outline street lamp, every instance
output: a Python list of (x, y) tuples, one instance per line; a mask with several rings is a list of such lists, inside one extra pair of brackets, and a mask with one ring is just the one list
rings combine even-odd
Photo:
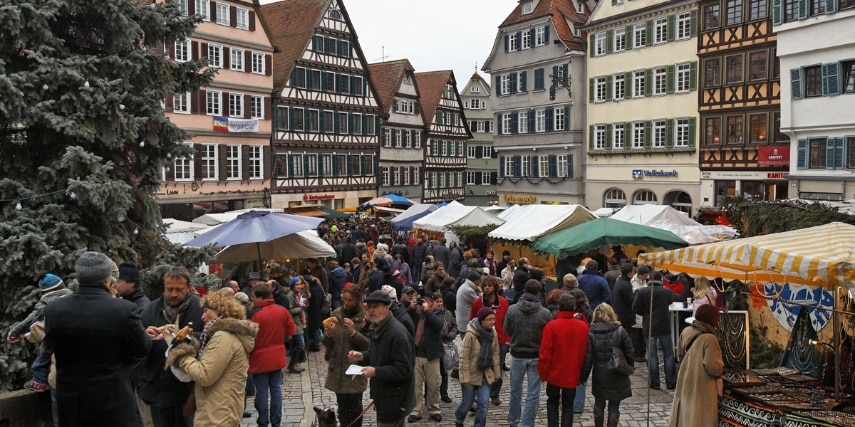
[(564, 76), (555, 76), (549, 73), (549, 76), (552, 80), (553, 84), (550, 86), (549, 93), (549, 100), (555, 100), (556, 94), (556, 88), (563, 88), (567, 90), (568, 96), (572, 98), (571, 79), (570, 75)]

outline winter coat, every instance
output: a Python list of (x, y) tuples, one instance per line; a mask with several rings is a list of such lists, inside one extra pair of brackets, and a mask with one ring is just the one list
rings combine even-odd
[(412, 286), (413, 282), (412, 273), (409, 265), (405, 260), (399, 264), (398, 268), (400, 275), (403, 279), (403, 284), (406, 286)]
[[(325, 382), (324, 387), (336, 393), (363, 393), (367, 387), (367, 380), (363, 375), (353, 376), (346, 376), (345, 372), (351, 364), (347, 357), (349, 350), (363, 352), (369, 348), (369, 338), (362, 333), (367, 321), (367, 314), (360, 303), (353, 314), (347, 315), (343, 306), (332, 311), (331, 316), (340, 320), (337, 325), (331, 332), (331, 338), (326, 330), (322, 336), (322, 342), (326, 348), (325, 359), (328, 363), (328, 371)], [(343, 324), (343, 318), (350, 318), (354, 323), (355, 333), (351, 336), (348, 330)]]
[(414, 343), (413, 338), (402, 324), (392, 316), (388, 316), (372, 326), (370, 333), (371, 338), (368, 350), (363, 352), (362, 365), (375, 367), (375, 374), (370, 380), (370, 397), (374, 400), (378, 423), (391, 423), (400, 421), (415, 408), (414, 369)]
[(339, 266), (330, 271), (329, 276), (329, 292), (331, 295), (332, 300), (340, 301), (343, 288), (347, 280), (347, 276), (345, 271), (343, 267)]
[(590, 307), (594, 309), (600, 304), (604, 302), (612, 305), (612, 299), (608, 281), (600, 274), (598, 270), (592, 269), (585, 269), (578, 277), (579, 288), (584, 291), (588, 299)]
[(414, 245), (412, 251), (412, 255), (411, 260), (413, 265), (417, 266), (423, 263), (426, 255), (427, 245), (422, 242)]
[(670, 323), (670, 316), (669, 307), (672, 301), (672, 292), (663, 286), (661, 282), (655, 281), (651, 281), (649, 286), (639, 289), (636, 294), (633, 304), (633, 312), (643, 317), (643, 322), (642, 326), (644, 336), (650, 336), (648, 331), (650, 324), (650, 309), (651, 293), (653, 298), (652, 317), (652, 329), (654, 337), (663, 336), (667, 336), (671, 334)]
[(357, 253), (355, 245), (351, 243), (346, 243), (342, 245), (340, 255), (338, 260), (339, 264), (343, 266), (346, 263), (350, 263), (354, 257), (357, 257)]
[(467, 279), (459, 289), (456, 294), (456, 302), (455, 306), (456, 310), (455, 315), (456, 317), (458, 330), (466, 330), (470, 317), (469, 317), (474, 300), (479, 297), (480, 291), (476, 285), (471, 281)]
[(207, 427), (236, 426), (240, 423), (244, 409), (244, 395), (249, 363), (249, 355), (253, 348), (259, 325), (250, 321), (225, 318), (221, 318), (212, 325), (208, 331), (209, 340), (198, 358), (193, 355), (181, 358), (173, 365), (179, 368), (195, 382), (195, 396), (197, 408), (194, 417), (194, 427)]
[(466, 269), (461, 267), (462, 259), (462, 254), (459, 248), (455, 247), (449, 250), (448, 264), (446, 264), (446, 268), (450, 276), (455, 277), (459, 275), (462, 269)]
[(292, 319), (295, 324), (295, 331), (293, 335), (298, 335), (304, 332), (305, 325), (303, 319), (303, 307), (298, 303), (296, 293), (289, 288), (283, 288), (283, 292), (288, 300), (288, 310), (291, 315)]
[(452, 341), (457, 337), (459, 333), (454, 316), (451, 312), (443, 307), (442, 309), (435, 309), (434, 312), (437, 316), (440, 316), (443, 320), (443, 326), (441, 336), (443, 343), (447, 342)]
[(320, 284), (314, 282), (309, 285), (309, 301), (307, 311), (307, 320), (306, 325), (310, 330), (315, 329), (320, 329), (323, 318), (321, 310), (324, 300), (324, 292)]
[(401, 255), (403, 261), (409, 262), (410, 258), (408, 247), (405, 243), (398, 243), (393, 245), (391, 249), (390, 253), (393, 257), (393, 258), (397, 255)]
[(489, 384), (494, 384), (501, 376), (500, 366), (499, 345), (496, 335), (495, 329), (493, 329), (492, 352), (493, 365), (490, 369), (482, 370), (478, 369), (478, 358), (481, 350), (480, 335), (475, 328), (467, 321), (467, 333), (464, 337), (462, 345), (459, 353), (460, 359), (459, 368), (459, 381), (461, 385), (469, 385), (478, 387), (482, 385), (484, 380)]
[[(167, 343), (163, 340), (153, 340), (150, 351), (143, 365), (139, 389), (140, 396), (145, 403), (166, 406), (183, 405), (193, 388), (193, 384), (181, 382), (175, 377), (170, 369), (164, 369), (166, 356)], [(192, 323), (193, 333), (197, 336), (204, 329), (204, 324), (201, 319), (202, 310), (199, 297), (190, 294), (182, 305), (178, 314), (179, 320), (176, 331)], [(165, 301), (162, 297), (151, 302), (141, 315), (142, 321), (144, 327), (154, 326), (158, 327), (175, 323), (175, 319), (166, 318)]]
[(318, 264), (314, 269), (310, 271), (312, 276), (317, 277), (324, 292), (329, 292), (329, 279), (327, 269)]
[(367, 284), (367, 289), (366, 294), (369, 294), (377, 290), (380, 290), (386, 282), (384, 274), (380, 269), (375, 269), (368, 273)]
[[(424, 319), (424, 324), (421, 344), (415, 347), (416, 356), (425, 358), (428, 360), (436, 360), (444, 355), (444, 349), (442, 339), (442, 331), (444, 323), (444, 318), (431, 311), (424, 311), (422, 306), (418, 306), (414, 308), (411, 306), (409, 311), (416, 329), (418, 331), (418, 325), (423, 315)], [(415, 333), (414, 335), (414, 344), (415, 342)]]
[(391, 306), (391, 314), (403, 325), (410, 335), (411, 337), (415, 338), (415, 323), (409, 311), (402, 303), (398, 301), (394, 301)]
[(503, 323), (504, 330), (510, 337), (510, 352), (512, 356), (520, 358), (535, 359), (539, 357), (542, 332), (547, 323), (552, 320), (552, 316), (548, 309), (542, 306), (539, 298), (529, 293), (524, 293), (517, 304), (510, 306)]
[(141, 288), (138, 284), (130, 295), (122, 297), (122, 299), (129, 301), (135, 304), (140, 313), (150, 304), (150, 300), (145, 294)]
[[(685, 328), (681, 334), (678, 354), (681, 361), (669, 426), (676, 427), (687, 425), (702, 427), (713, 427), (718, 425), (718, 398), (716, 384), (717, 379), (722, 375), (724, 365), (719, 342), (711, 326), (703, 322), (695, 321), (692, 327)], [(687, 352), (687, 344), (694, 339)]]
[[(496, 313), (496, 318), (495, 327), (499, 343), (500, 346), (510, 342), (510, 337), (505, 332), (503, 323), (509, 307), (509, 303), (507, 299), (499, 295), (496, 296), (497, 302), (490, 305)], [(483, 296), (476, 298), (473, 302), (469, 317), (470, 320), (475, 317), (477, 313), (484, 305)]]
[(137, 308), (132, 302), (112, 298), (105, 286), (81, 286), (75, 293), (53, 301), (44, 308), (45, 324), (44, 348), (53, 352), (56, 359), (57, 382), (56, 399), (58, 412), (63, 426), (102, 426), (135, 427), (138, 414), (138, 407), (132, 379), (134, 366), (145, 358), (152, 344), (142, 325)]
[(9, 333), (14, 336), (19, 336), (23, 335), (29, 331), (31, 325), (42, 317), (47, 304), (57, 299), (58, 298), (72, 294), (71, 290), (67, 288), (62, 288), (47, 292), (42, 294), (39, 300), (35, 305), (33, 309), (26, 318), (12, 326)]
[(633, 309), (634, 295), (630, 279), (625, 276), (621, 275), (616, 281), (612, 298), (612, 306), (622, 326), (626, 328), (632, 327), (636, 322), (636, 317)]
[(529, 270), (525, 266), (521, 265), (516, 268), (513, 274), (513, 288), (516, 293), (512, 304), (516, 304), (520, 299), (524, 292), (525, 284), (531, 277)]
[(587, 351), (589, 326), (581, 315), (575, 317), (576, 313), (569, 311), (559, 311), (555, 319), (547, 324), (542, 333), (538, 364), (538, 372), (541, 379), (552, 385), (562, 388), (576, 388), (579, 384), (579, 380)]
[[(581, 380), (586, 382), (593, 369), (592, 386), (592, 394), (597, 398), (613, 401), (619, 401), (632, 396), (631, 383), (629, 375), (622, 374), (613, 370), (608, 369), (607, 365), (612, 353), (612, 349), (616, 343), (616, 331), (620, 325), (602, 322), (596, 322), (591, 324), (587, 349)], [(634, 352), (631, 340), (626, 330), (621, 328), (619, 346), (624, 353), (627, 364), (634, 366), (633, 356)]]
[(448, 247), (439, 243), (433, 250), (433, 254), (435, 262), (442, 262), (448, 272), (450, 268), (449, 262), (450, 260), (450, 251)]
[(279, 370), (287, 366), (286, 352), (284, 344), (286, 339), (295, 333), (296, 326), (288, 310), (276, 304), (273, 299), (265, 299), (255, 303), (250, 317), (251, 321), (258, 324), (258, 333), (255, 340), (255, 346), (250, 356), (250, 364), (249, 373), (265, 373)]
[(617, 278), (621, 276), (622, 274), (620, 266), (616, 265), (609, 265), (608, 269), (603, 275), (609, 285), (610, 290), (613, 295), (616, 282)]

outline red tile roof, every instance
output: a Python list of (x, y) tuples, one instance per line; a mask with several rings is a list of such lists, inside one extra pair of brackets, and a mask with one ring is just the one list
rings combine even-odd
[(415, 70), (407, 59), (369, 64), (370, 77), (376, 89), (383, 113), (388, 113), (394, 100), (394, 95), (399, 89), (406, 72), (408, 71), (412, 72)]
[(419, 90), (421, 111), (426, 125), (433, 122), (439, 102), (441, 99), (446, 85), (452, 80), (453, 72), (449, 70), (415, 73), (415, 83)]
[(261, 15), (270, 30), (272, 43), (278, 50), (273, 56), (273, 66), (274, 92), (280, 92), (288, 81), (293, 68), (309, 44), (311, 38), (329, 6), (332, 0), (282, 0), (261, 6)]
[(503, 27), (549, 16), (559, 37), (569, 48), (577, 50), (585, 50), (587, 47), (583, 33), (579, 33), (584, 37), (574, 37), (572, 29), (566, 20), (582, 24), (586, 22), (590, 10), (586, 10), (585, 14), (578, 14), (572, 0), (541, 0), (531, 14), (521, 15), (522, 2), (517, 6), (499, 27)]
[(470, 81), (473, 80), (478, 80), (482, 82), (482, 83), (486, 88), (489, 94), (490, 89), (490, 85), (477, 71), (470, 77)]

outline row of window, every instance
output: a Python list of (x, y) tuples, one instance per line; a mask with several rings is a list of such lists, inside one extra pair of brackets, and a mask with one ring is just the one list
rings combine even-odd
[(541, 178), (556, 178), (573, 177), (573, 172), (572, 155), (562, 154), (560, 155), (525, 155), (499, 156), (499, 177), (518, 178), (524, 177)]
[[(767, 0), (724, 0), (723, 5), (719, 2), (704, 5), (703, 10), (703, 25), (702, 27), (704, 31), (713, 30), (723, 27), (739, 25), (747, 22), (768, 19), (768, 5)], [(722, 9), (724, 12), (724, 19), (722, 19)]]
[(475, 172), (469, 171), (471, 172), (466, 172), (466, 186), (481, 185), (495, 185), (497, 184), (496, 180), (497, 174), (496, 172), (486, 172), (488, 171)]
[(570, 129), (569, 118), (569, 106), (558, 106), (556, 107), (551, 107), (528, 110), (497, 114), (497, 121), (496, 125), (501, 135), (564, 131)]
[(487, 159), (496, 157), (496, 153), (491, 145), (487, 145), (467, 144), (467, 158), (478, 158)]
[(687, 93), (696, 89), (697, 62), (687, 63), (663, 66), (643, 70), (639, 70), (607, 76), (592, 77), (589, 81), (589, 101), (596, 102), (617, 101), (630, 98), (638, 98), (677, 93)]
[(317, 91), (362, 96), (366, 93), (367, 81), (360, 75), (355, 75), (331, 72), (314, 69), (309, 69), (302, 67), (296, 67), (292, 70), (290, 84), (292, 87), (309, 89)]
[(396, 128), (383, 128), (383, 147), (405, 148), (409, 149), (412, 148), (421, 150), (422, 144), (422, 134), (421, 130), (404, 129)]
[(399, 98), (394, 99), (395, 112), (399, 114), (414, 115), (419, 113), (419, 105), (417, 100), (413, 99)]
[(192, 92), (178, 93), (172, 95), (172, 105), (174, 113), (189, 114), (199, 111), (199, 105), (205, 104), (205, 115), (226, 116), (234, 118), (242, 118), (265, 119), (265, 97), (256, 95), (248, 95), (241, 93), (220, 91), (207, 89), (198, 91), (199, 98), (194, 101)]
[(703, 59), (703, 75), (702, 80), (704, 89), (722, 86), (741, 84), (748, 82), (759, 82), (779, 78), (780, 70), (780, 62), (776, 55), (776, 49), (762, 49), (708, 58)]
[(591, 125), (589, 129), (589, 148), (596, 151), (617, 150), (635, 150), (695, 147), (695, 136), (696, 118), (674, 118), (672, 119), (658, 119), (650, 121), (644, 121), (602, 124)]
[[(667, 204), (670, 200), (670, 205), (674, 208), (680, 211), (688, 214), (692, 214), (692, 203), (691, 196), (682, 191), (672, 191), (665, 195), (665, 200)], [(622, 189), (614, 188), (604, 191), (603, 206), (608, 208), (619, 209), (627, 205), (627, 198), (625, 193)], [(654, 191), (647, 189), (639, 189), (634, 192), (631, 199), (633, 205), (658, 204), (658, 197)]]
[[(747, 143), (755, 144), (778, 143), (787, 143), (790, 139), (780, 132), (780, 112), (772, 112), (772, 125), (770, 129), (769, 113), (765, 112), (750, 113), (708, 117), (703, 117), (704, 129), (704, 146), (717, 146), (735, 144), (741, 145)], [(769, 133), (772, 132), (773, 138), (769, 140)]]
[[(218, 44), (202, 42), (201, 47), (201, 53), (205, 55), (210, 67), (230, 70), (240, 72), (248, 72), (261, 75), (271, 75), (271, 55), (259, 52), (233, 47), (228, 47)], [(174, 42), (174, 59), (178, 62), (183, 62), (199, 59), (198, 42), (187, 39)]]
[(540, 26), (506, 34), (504, 36), (504, 53), (526, 50), (535, 47), (543, 46), (549, 43), (549, 26)]
[(427, 142), (427, 154), (431, 156), (456, 157), (462, 157), (465, 155), (464, 148), (464, 141), (443, 140), (441, 139), (429, 138)]
[(225, 3), (207, 0), (173, 0), (180, 11), (186, 16), (198, 15), (205, 21), (215, 22), (220, 25), (251, 31), (255, 31), (255, 12), (244, 8), (233, 6)]
[(470, 120), (468, 123), (469, 131), (473, 133), (491, 133), (494, 131), (493, 120)]
[(450, 187), (462, 187), (463, 185), (462, 172), (426, 172), (425, 181), (425, 189), (440, 189)]
[(349, 58), (353, 58), (353, 47), (350, 41), (348, 40), (332, 38), (332, 37), (315, 34), (312, 38), (312, 45), (311, 49), (316, 52), (342, 57)]
[(181, 157), (174, 160), (172, 169), (166, 167), (165, 174), (165, 179), (174, 179), (174, 181), (192, 181), (198, 179), (205, 181), (224, 180), (263, 179), (263, 158), (264, 146), (260, 145), (193, 144), (187, 141), (185, 144), (194, 148), (194, 153), (189, 157)]
[(461, 124), (460, 115), (458, 111), (452, 111), (437, 109), (434, 118), (434, 124), (439, 125), (459, 126)]
[(276, 154), (275, 159), (275, 168), (274, 175), (279, 178), (326, 177), (367, 176), (375, 176), (376, 157), (372, 154), (303, 154)]
[[(506, 96), (514, 94), (527, 92), (527, 81), (528, 75), (527, 71), (520, 71), (495, 76), (495, 92), (496, 96)], [(551, 81), (551, 87), (557, 86), (556, 81), (563, 81), (568, 74), (569, 69), (568, 64), (552, 66), (552, 74), (548, 76)], [(536, 68), (533, 72), (534, 79), (533, 86), (533, 91), (543, 91), (546, 89), (545, 82), (546, 84), (545, 68)]]
[(832, 96), (849, 93), (855, 93), (855, 59), (846, 61), (836, 62), (791, 69), (790, 71), (792, 98), (796, 99), (825, 96)]
[(697, 35), (697, 18), (696, 11), (687, 12), (661, 17), (648, 21), (596, 33), (589, 38), (589, 55), (593, 57), (615, 53), (678, 40), (688, 39)]
[(464, 100), (464, 109), (481, 110), (485, 110), (487, 107), (487, 103), (484, 99), (474, 98), (472, 99), (468, 99)]
[(826, 14), (831, 14), (841, 10), (855, 8), (855, 0), (772, 0), (772, 7), (773, 25), (779, 25), (783, 23), (806, 19), (810, 17)]
[(395, 167), (383, 166), (381, 168), (382, 186), (399, 185), (418, 185), (420, 181), (420, 167)]
[(373, 114), (364, 114), (338, 111), (311, 109), (307, 109), (300, 107), (293, 107), (279, 106), (278, 111), (278, 118), (277, 125), (278, 129), (305, 132), (312, 132), (332, 134), (365, 135), (374, 136), (379, 125), (377, 116)]
[(850, 169), (855, 169), (855, 136), (849, 136), (847, 137), (824, 137), (805, 139), (799, 139), (797, 143), (797, 167), (799, 170), (810, 169), (827, 169), (831, 170)]

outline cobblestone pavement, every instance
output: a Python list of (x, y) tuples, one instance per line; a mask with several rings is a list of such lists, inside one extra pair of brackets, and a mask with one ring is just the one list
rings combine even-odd
[[(283, 373), (283, 418), (282, 427), (310, 427), (315, 418), (313, 406), (325, 408), (336, 404), (335, 394), (323, 387), (327, 370), (322, 351), (308, 353), (308, 363), (302, 365), (305, 369), (301, 374)], [(632, 378), (632, 397), (621, 402), (620, 426), (638, 427), (655, 426), (667, 426), (669, 421), (673, 392), (664, 389), (664, 377), (660, 381), (663, 386), (663, 390), (652, 390), (647, 387), (648, 370), (645, 363), (636, 363), (636, 370)], [(407, 424), (413, 426), (445, 426), (454, 425), (453, 413), (461, 396), (461, 391), (456, 379), (449, 378), (449, 394), (453, 400), (452, 404), (440, 402), (443, 418), (441, 422), (431, 421), (426, 415), (421, 421)], [(507, 405), (509, 393), (508, 382), (508, 372), (503, 372), (504, 384), (500, 396), (503, 404), (497, 406), (491, 405), (487, 417), (487, 426), (507, 426)], [(583, 414), (575, 416), (574, 426), (593, 426), (593, 397), (590, 392), (589, 384)], [(253, 398), (248, 398), (247, 409), (252, 415), (242, 420), (240, 427), (255, 427), (257, 415), (253, 403)], [(545, 385), (541, 389), (540, 407), (536, 424), (546, 426), (546, 406)], [(376, 425), (374, 409), (365, 414), (364, 427)], [(363, 406), (370, 402), (368, 389), (363, 396)], [(474, 419), (470, 417), (464, 425), (471, 426)]]

